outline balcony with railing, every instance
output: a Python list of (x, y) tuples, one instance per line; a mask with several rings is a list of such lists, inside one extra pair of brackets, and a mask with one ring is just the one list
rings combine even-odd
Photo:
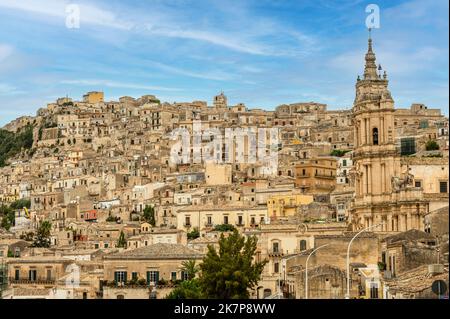
[(284, 255), (284, 251), (281, 249), (271, 249), (268, 251), (268, 255), (271, 257), (275, 257), (282, 256)]
[(337, 177), (333, 174), (334, 175), (327, 175), (323, 173), (316, 173), (314, 176), (317, 178), (331, 179), (335, 179)]
[(43, 278), (39, 277), (33, 280), (34, 279), (17, 279), (13, 277), (8, 279), (10, 284), (15, 284), (34, 285), (32, 284), (39, 285), (54, 285), (56, 282), (55, 278)]

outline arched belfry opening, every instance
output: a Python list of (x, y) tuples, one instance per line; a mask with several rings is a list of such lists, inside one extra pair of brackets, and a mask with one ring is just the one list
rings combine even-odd
[(373, 128), (372, 133), (373, 145), (377, 145), (379, 144), (378, 139), (378, 128), (374, 127), (376, 128)]

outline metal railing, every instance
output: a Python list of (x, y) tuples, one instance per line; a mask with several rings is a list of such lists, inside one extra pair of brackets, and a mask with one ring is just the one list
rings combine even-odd
[(9, 281), (9, 283), (12, 284), (45, 284), (43, 285), (51, 284), (55, 284), (56, 280), (53, 278), (47, 279), (49, 278), (37, 278), (33, 280), (27, 279), (17, 279), (13, 277), (11, 278), (10, 276)]

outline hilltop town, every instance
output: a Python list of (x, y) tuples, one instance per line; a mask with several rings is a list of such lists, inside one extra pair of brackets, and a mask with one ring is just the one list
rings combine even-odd
[[(95, 299), (163, 298), (187, 277), (182, 265), (191, 259), (201, 263), (209, 245), (217, 247), (221, 235), (237, 229), (241, 234), (258, 238), (255, 260), (267, 260), (258, 286), (250, 294), (251, 298), (436, 298), (430, 287), (435, 280), (448, 281), (448, 164), (449, 134), (448, 119), (440, 111), (419, 103), (403, 108), (396, 106), (388, 88), (388, 73), (376, 64), (375, 54), (369, 39), (363, 74), (355, 79), (355, 102), (345, 110), (333, 110), (321, 103), (307, 102), (280, 105), (271, 110), (250, 108), (243, 104), (229, 105), (225, 93), (214, 96), (212, 104), (205, 101), (165, 103), (152, 94), (137, 98), (125, 96), (116, 101), (106, 101), (103, 92), (87, 92), (80, 101), (64, 96), (38, 110), (35, 116), (23, 116), (5, 125), (1, 131), (0, 184), (1, 221), (0, 236), (0, 298), (62, 298)], [(249, 137), (231, 139), (230, 146), (217, 137), (226, 135), (226, 129), (254, 130), (270, 146), (256, 149)], [(188, 132), (188, 148), (174, 132)], [(346, 258), (349, 243), (359, 231), (363, 231), (352, 243), (349, 264)], [(195, 142), (196, 125), (201, 125), (202, 136)], [(254, 154), (275, 154), (265, 162)], [(347, 295), (347, 275), (351, 278), (350, 291)], [(219, 155), (204, 162), (207, 154)], [(201, 160), (194, 160), (197, 151)]]

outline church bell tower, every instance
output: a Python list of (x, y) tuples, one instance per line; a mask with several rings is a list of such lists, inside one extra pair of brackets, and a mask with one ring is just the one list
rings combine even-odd
[(423, 216), (427, 209), (427, 205), (422, 199), (422, 191), (410, 186), (412, 180), (407, 167), (405, 172), (402, 168), (400, 155), (396, 147), (394, 120), (394, 101), (388, 88), (387, 72), (383, 71), (381, 65), (376, 66), (376, 60), (369, 29), (368, 50), (365, 56), (365, 65), (363, 78), (358, 77), (356, 84), (356, 94), (353, 107), (354, 147), (353, 159), (355, 167), (353, 174), (355, 190), (355, 197), (351, 212), (351, 223), (354, 230), (381, 224), (375, 231), (393, 232), (413, 229), (423, 229)]

